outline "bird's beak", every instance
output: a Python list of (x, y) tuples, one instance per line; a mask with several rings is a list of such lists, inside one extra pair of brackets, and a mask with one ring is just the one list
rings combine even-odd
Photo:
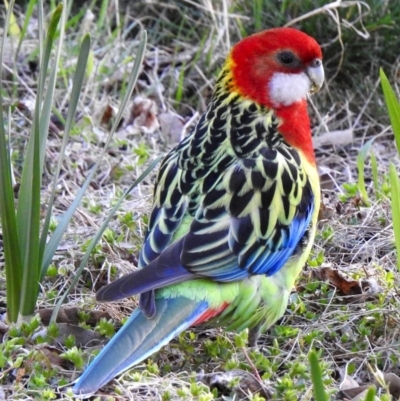
[(309, 65), (306, 69), (306, 72), (312, 83), (310, 91), (310, 93), (314, 93), (318, 91), (321, 87), (324, 81), (324, 71), (321, 59), (314, 59)]

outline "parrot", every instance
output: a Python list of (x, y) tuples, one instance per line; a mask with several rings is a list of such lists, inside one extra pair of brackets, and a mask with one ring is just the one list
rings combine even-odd
[(83, 397), (92, 395), (116, 376), (149, 357), (187, 328), (202, 324), (238, 332), (247, 328), (254, 345), (260, 333), (271, 326), (283, 315), (296, 280), (309, 256), (315, 237), (320, 200), (320, 188), (307, 105), (307, 97), (320, 89), (324, 81), (321, 49), (315, 39), (295, 28), (284, 27), (268, 29), (245, 37), (232, 47), (219, 73), (210, 102), (192, 131), (162, 160), (155, 183), (153, 204), (144, 241), (139, 254), (138, 269), (100, 288), (96, 295), (97, 302), (109, 302), (139, 294), (139, 305), (128, 320), (89, 365), (73, 387), (73, 393)]

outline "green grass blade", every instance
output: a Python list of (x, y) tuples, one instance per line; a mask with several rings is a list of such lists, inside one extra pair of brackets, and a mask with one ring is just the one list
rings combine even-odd
[[(52, 101), (52, 85), (55, 86), (56, 65), (53, 66), (49, 81), (49, 89), (46, 94), (45, 103), (41, 109), (41, 98), (46, 80), (46, 74), (51, 52), (53, 45), (58, 24), (60, 20), (63, 6), (60, 4), (51, 18), (41, 65), (42, 69), (38, 84), (38, 93), (35, 106), (32, 130), (27, 148), (21, 180), (17, 216), (18, 238), (23, 267), (23, 273), (21, 293), (20, 316), (22, 318), (33, 314), (39, 289), (39, 280), (41, 263), (40, 246), (40, 206), (41, 180), (48, 126), (42, 117), (48, 113), (47, 107), (51, 107), (49, 96)], [(58, 64), (56, 58), (54, 64)]]
[(102, 32), (101, 31), (104, 25), (106, 19), (108, 6), (108, 0), (101, 0), (100, 9), (98, 14), (97, 23), (96, 22), (98, 32)]
[(385, 100), (389, 115), (390, 120), (395, 138), (397, 149), (400, 155), (400, 105), (394, 92), (382, 68), (380, 70), (380, 78)]
[(325, 390), (322, 378), (322, 373), (317, 354), (313, 349), (309, 354), (308, 357), (310, 363), (311, 369), (311, 379), (313, 384), (314, 394), (315, 401), (329, 401), (329, 398)]
[(19, 27), (17, 19), (14, 14), (13, 11), (13, 2), (8, 3), (8, 0), (4, 0), (5, 10), (6, 8), (7, 13), (9, 12), (10, 17), (8, 27), (6, 32), (7, 32), (10, 37), (16, 38), (20, 39), (21, 31)]
[(39, 245), (40, 219), (40, 192), (41, 188), (40, 163), (39, 127), (37, 123), (33, 134), (30, 139), (31, 145), (32, 156), (31, 172), (25, 176), (26, 181), (24, 182), (25, 190), (30, 191), (30, 195), (26, 198), (20, 195), (19, 204), (23, 203), (27, 206), (19, 210), (23, 210), (25, 220), (21, 220), (17, 213), (18, 231), (24, 235), (20, 240), (20, 250), (22, 245), (24, 248), (21, 254), (23, 257), (23, 274), (21, 292), (21, 301), (19, 315), (19, 320), (23, 321), (25, 317), (33, 315), (39, 289), (38, 281), (40, 264)]
[(371, 166), (373, 181), (374, 189), (376, 198), (379, 199), (381, 198), (379, 183), (379, 179), (378, 168), (377, 160), (375, 155), (372, 151), (370, 155), (371, 159)]
[(400, 272), (400, 180), (399, 175), (393, 163), (390, 163), (389, 171), (389, 175), (391, 187), (391, 202), (392, 216), (394, 236), (395, 244), (397, 255), (397, 267)]
[(58, 247), (63, 235), (66, 230), (71, 219), (93, 177), (107, 150), (112, 137), (117, 128), (122, 117), (123, 111), (131, 96), (134, 87), (137, 81), (144, 56), (147, 40), (147, 35), (146, 31), (142, 31), (140, 43), (132, 71), (123, 100), (122, 101), (113, 125), (102, 152), (84, 183), (82, 187), (78, 192), (73, 202), (68, 208), (49, 241), (45, 249), (43, 259), (42, 265), (47, 266), (50, 264), (55, 251)]
[(259, 31), (263, 29), (264, 20), (263, 19), (263, 12), (262, 14), (263, 8), (263, 1), (261, 0), (253, 0), (253, 14), (254, 24), (256, 31)]
[(364, 172), (365, 174), (365, 161), (370, 151), (371, 146), (375, 138), (372, 138), (362, 146), (359, 153), (357, 157), (358, 180), (357, 186), (358, 184), (358, 190), (364, 203), (369, 208), (371, 204), (369, 199), (365, 185)]
[[(2, 74), (4, 46), (7, 35), (5, 33), (1, 42), (0, 61), (0, 216), (3, 238), (7, 294), (7, 317), (10, 322), (17, 322), (20, 300), (20, 295), (22, 280), (22, 262), (18, 251), (19, 247), (18, 235), (15, 211), (14, 196), (11, 174), (12, 165), (8, 148), (5, 127), (5, 122), (3, 116), (3, 99), (1, 95), (3, 93)], [(4, 32), (8, 32), (8, 28), (10, 20), (10, 13), (13, 8), (14, 0), (9, 3), (9, 9), (6, 15), (6, 19), (4, 28)], [(9, 128), (8, 132), (12, 132)]]
[[(70, 18), (71, 14), (71, 10), (74, 2), (74, 0), (64, 0), (65, 8), (66, 30), (73, 27), (77, 27), (78, 24), (79, 26), (79, 22), (82, 17), (86, 11), (87, 9), (82, 7), (82, 9), (78, 12), (79, 16), (78, 20), (75, 20), (75, 15)], [(69, 25), (69, 22), (72, 20), (73, 25)]]
[[(47, 82), (47, 90), (45, 94), (41, 111), (39, 124), (40, 128), (40, 166), (43, 166), (44, 162), (50, 118), (54, 96), (55, 85), (57, 77), (58, 68), (64, 36), (65, 28), (65, 16), (63, 4), (59, 4), (55, 10), (50, 21), (47, 37), (44, 55), (45, 59), (44, 63), (45, 69), (45, 74), (43, 77), (43, 81), (39, 81), (43, 88), (46, 81), (47, 68), (55, 40), (58, 36), (58, 44), (55, 59), (52, 65)], [(58, 35), (57, 30), (60, 21), (61, 19), (60, 30), (60, 34)]]
[[(44, 42), (45, 44), (44, 36), (45, 28), (44, 19), (43, 0), (39, 0), (37, 4), (38, 12), (38, 24), (39, 30), (38, 28), (39, 50), (39, 59), (41, 63), (44, 59), (43, 55), (44, 53)], [(38, 87), (37, 90), (37, 97), (42, 98), (42, 92), (40, 87)], [(40, 65), (41, 69), (40, 72), (43, 73), (44, 71), (43, 65)]]
[[(61, 3), (54, 13), (51, 19), (42, 60), (40, 66), (40, 74), (38, 82), (38, 88), (35, 105), (33, 127), (31, 138), (33, 138), (36, 130), (40, 133), (40, 129), (46, 129), (34, 120), (41, 120), (40, 112), (41, 108), (41, 102), (43, 95), (47, 72), (51, 51), (53, 44), (58, 23), (61, 17), (62, 9)], [(18, 213), (21, 217), (22, 222), (26, 221), (26, 217), (22, 209), (26, 206), (27, 201), (29, 198), (29, 188), (25, 188), (24, 182), (28, 182), (32, 180), (28, 177), (32, 175), (32, 165), (33, 161), (32, 156), (32, 143), (31, 139), (28, 143), (27, 152), (24, 165), (21, 182), (20, 199), (22, 195), (24, 202), (19, 202), (19, 208)], [(44, 150), (43, 151), (39, 159), (44, 160), (44, 153), (46, 142), (39, 147)], [(41, 139), (45, 135), (47, 138), (47, 132), (41, 132)], [(41, 168), (39, 173), (41, 175)]]
[(179, 103), (182, 101), (184, 91), (185, 79), (185, 74), (186, 64), (184, 63), (181, 67), (179, 74), (178, 81), (178, 85), (176, 90), (175, 99), (176, 102)]
[(24, 16), (24, 23), (21, 32), (15, 56), (15, 59), (17, 59), (22, 43), (24, 39), (30, 22), (31, 22), (31, 19), (33, 12), (35, 4), (36, 6), (37, 0), (30, 0), (26, 9)]
[[(85, 74), (90, 48), (90, 35), (86, 35), (83, 39), (78, 59), (70, 97), (67, 117), (65, 123), (62, 146), (60, 151), (60, 155), (54, 177), (51, 194), (48, 203), (48, 207), (42, 231), (40, 246), (41, 255), (43, 256), (47, 241), (48, 232), (56, 190), (58, 179), (65, 154), (65, 150), (68, 142), (71, 129), (73, 124)], [(57, 249), (58, 243), (53, 242), (48, 244), (49, 249), (47, 250), (46, 263), (42, 263), (40, 281), (42, 280)]]
[(22, 262), (18, 251), (19, 247), (17, 224), (16, 220), (14, 200), (14, 194), (11, 176), (11, 169), (12, 165), (9, 156), (9, 151), (7, 146), (6, 135), (4, 128), (3, 109), (3, 104), (1, 94), (0, 96), (0, 217), (2, 229), (5, 265), (7, 296), (7, 317), (10, 322), (16, 322), (18, 317), (22, 279)]
[(139, 184), (143, 181), (159, 162), (159, 161), (164, 157), (160, 154), (138, 178), (126, 191), (122, 196), (116, 203), (103, 223), (92, 239), (87, 249), (79, 267), (76, 272), (74, 278), (69, 287), (67, 291), (62, 295), (58, 301), (56, 306), (52, 313), (51, 322), (55, 322), (60, 308), (64, 301), (67, 296), (77, 283), (81, 275), (83, 270), (87, 263), (94, 248), (104, 232), (115, 213), (119, 208), (121, 204), (125, 199), (130, 192)]

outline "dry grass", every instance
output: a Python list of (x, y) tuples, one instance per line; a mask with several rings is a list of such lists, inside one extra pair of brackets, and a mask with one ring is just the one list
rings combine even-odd
[[(276, 399), (289, 400), (310, 400), (311, 394), (306, 355), (311, 345), (321, 350), (327, 387), (336, 393), (346, 369), (360, 384), (374, 380), (370, 368), (397, 373), (400, 356), (397, 345), (400, 301), (396, 288), (398, 281), (388, 200), (377, 200), (366, 209), (355, 196), (342, 203), (337, 196), (345, 193), (341, 184), (357, 181), (356, 155), (367, 138), (378, 135), (374, 148), (382, 178), (386, 173), (389, 160), (394, 160), (396, 155), (380, 90), (377, 84), (377, 66), (395, 61), (385, 57), (385, 48), (376, 53), (366, 50), (371, 61), (367, 68), (363, 60), (355, 66), (351, 52), (362, 48), (365, 32), (372, 36), (369, 43), (381, 43), (387, 30), (372, 22), (362, 2), (352, 2), (345, 10), (339, 2), (328, 9), (315, 2), (312, 9), (301, 3), (299, 7), (290, 6), (281, 13), (265, 9), (271, 17), (266, 23), (279, 22), (283, 24), (314, 10), (314, 14), (295, 24), (318, 37), (325, 50), (328, 83), (320, 93), (312, 98), (311, 114), (314, 132), (318, 135), (332, 131), (352, 130), (352, 143), (322, 146), (317, 151), (319, 169), (324, 182), (326, 210), (315, 246), (315, 254), (324, 251), (323, 265), (337, 268), (349, 278), (369, 283), (360, 294), (345, 296), (333, 284), (316, 279), (311, 268), (306, 268), (287, 312), (279, 324), (262, 337), (256, 350), (249, 350), (250, 359), (263, 377), (274, 390)], [(59, 82), (55, 105), (61, 116), (65, 111), (70, 70), (75, 61), (77, 44), (85, 31), (93, 32), (94, 72), (87, 80), (81, 99), (79, 113), (60, 181), (55, 214), (66, 210), (101, 150), (116, 106), (138, 44), (135, 34), (141, 25), (149, 29), (149, 43), (143, 71), (135, 95), (151, 100), (156, 109), (143, 126), (138, 125), (138, 106), (132, 102), (94, 183), (89, 189), (54, 260), (56, 275), (45, 280), (38, 304), (38, 309), (53, 308), (58, 295), (67, 287), (82, 256), (85, 245), (92, 237), (115, 201), (144, 169), (148, 161), (169, 150), (178, 139), (176, 130), (169, 134), (157, 125), (162, 112), (188, 130), (204, 109), (211, 94), (217, 71), (230, 46), (243, 34), (254, 31), (251, 2), (229, 4), (225, 1), (214, 3), (205, 0), (200, 3), (186, 1), (165, 3), (147, 2), (129, 6), (132, 17), (125, 18), (120, 30), (114, 28), (123, 16), (117, 18), (114, 2), (110, 2), (105, 24), (99, 32), (91, 15), (71, 28), (63, 59), (66, 80)], [(217, 330), (198, 329), (183, 335), (153, 358), (156, 363), (143, 363), (104, 388), (111, 400), (212, 399), (208, 387), (195, 387), (196, 373), (228, 370), (234, 366), (253, 371), (242, 348), (235, 346), (235, 335)], [(135, 305), (130, 300), (108, 305), (95, 305), (94, 290), (103, 283), (131, 270), (146, 227), (146, 218), (151, 206), (153, 174), (131, 194), (110, 225), (111, 232), (97, 247), (79, 285), (69, 297), (65, 308), (75, 307), (105, 311), (117, 322), (129, 314)], [(11, 114), (13, 160), (16, 184), (20, 177), (20, 163), (30, 123), (36, 76), (34, 55), (27, 64), (28, 57), (36, 46), (33, 19), (32, 30), (15, 65), (12, 60), (11, 43), (4, 82), (9, 89), (9, 103), (16, 105)], [(14, 356), (21, 354), (28, 362), (21, 368), (0, 373), (3, 390), (10, 399), (43, 399), (40, 388), (29, 385), (34, 375), (34, 351), (40, 347), (29, 341)], [(50, 179), (61, 145), (62, 125), (55, 116), (46, 153), (47, 160), (42, 198), (47, 196)], [(63, 388), (57, 389), (57, 380), (63, 376), (68, 382), (78, 376), (69, 364), (59, 366), (57, 376), (49, 381), (59, 400), (71, 399), (71, 394)], [(0, 272), (0, 308), (5, 312), (4, 275)], [(228, 392), (224, 395), (218, 394), (219, 399), (241, 399)], [(391, 68), (397, 72), (397, 61)], [(323, 233), (332, 232), (329, 238)]]

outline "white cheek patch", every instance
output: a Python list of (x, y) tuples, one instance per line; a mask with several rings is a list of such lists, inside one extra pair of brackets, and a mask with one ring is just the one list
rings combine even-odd
[(307, 93), (311, 90), (311, 81), (307, 74), (304, 72), (296, 74), (289, 74), (277, 72), (278, 73), (274, 73), (269, 83), (270, 99), (275, 107), (284, 106), (288, 106), (296, 102), (306, 98)]

